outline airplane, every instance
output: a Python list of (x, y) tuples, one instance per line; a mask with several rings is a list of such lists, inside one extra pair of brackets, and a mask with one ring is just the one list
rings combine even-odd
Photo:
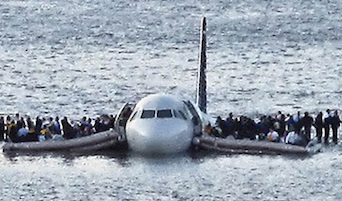
[[(196, 104), (188, 100), (183, 100), (177, 96), (166, 94), (152, 94), (142, 99), (135, 105), (126, 103), (119, 111), (116, 119), (117, 127), (121, 127), (121, 132), (123, 137), (127, 142), (129, 149), (141, 153), (152, 153), (163, 154), (183, 152), (188, 149), (191, 145), (194, 137), (201, 135), (203, 124), (205, 121), (207, 100), (206, 99), (206, 18), (204, 17), (201, 22), (200, 47), (200, 58), (198, 72), (198, 82)], [(120, 125), (119, 121), (124, 122)]]

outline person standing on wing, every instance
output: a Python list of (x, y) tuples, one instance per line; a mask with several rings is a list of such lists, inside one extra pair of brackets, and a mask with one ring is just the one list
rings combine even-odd
[(327, 109), (326, 112), (323, 117), (324, 125), (324, 143), (328, 144), (329, 142), (330, 127), (331, 121), (330, 109)]
[(333, 141), (336, 145), (337, 143), (337, 139), (338, 139), (337, 135), (338, 133), (338, 129), (340, 125), (341, 121), (339, 117), (337, 109), (336, 111), (335, 109), (334, 116), (331, 117), (331, 124), (333, 135)]
[(306, 139), (306, 140), (310, 141), (311, 139), (311, 129), (313, 122), (313, 118), (308, 114), (310, 113), (306, 112), (305, 111), (304, 116), (301, 120), (302, 124), (304, 128), (304, 135)]
[(316, 135), (318, 143), (321, 143), (323, 130), (324, 125), (323, 120), (323, 114), (324, 113), (320, 112), (319, 113), (316, 117), (315, 119), (314, 126), (316, 130)]

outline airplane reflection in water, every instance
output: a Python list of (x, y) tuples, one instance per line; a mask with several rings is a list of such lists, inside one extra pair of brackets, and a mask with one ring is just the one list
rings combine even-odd
[[(184, 101), (175, 96), (163, 94), (156, 94), (150, 95), (140, 100), (135, 106), (129, 117), (125, 119), (125, 123), (120, 126), (124, 127), (121, 131), (125, 133), (129, 149), (142, 153), (173, 153), (182, 152), (190, 148), (192, 141), (195, 136), (200, 135), (202, 131), (203, 117), (202, 113), (206, 113), (206, 79), (205, 75), (206, 65), (206, 18), (202, 18), (202, 22), (200, 38), (200, 57), (198, 78), (197, 99), (197, 103), (196, 105), (189, 101)], [(121, 118), (124, 119), (125, 113), (130, 106), (128, 103), (118, 112), (117, 120)]]

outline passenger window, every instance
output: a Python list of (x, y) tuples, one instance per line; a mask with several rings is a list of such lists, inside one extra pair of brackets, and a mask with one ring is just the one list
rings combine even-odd
[(154, 118), (155, 116), (155, 111), (153, 110), (143, 110), (142, 113), (141, 117), (142, 119), (149, 118)]
[(171, 110), (158, 110), (157, 113), (157, 117), (160, 118), (172, 118), (172, 114)]

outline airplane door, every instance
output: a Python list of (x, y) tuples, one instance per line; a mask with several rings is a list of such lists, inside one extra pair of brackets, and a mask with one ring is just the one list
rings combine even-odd
[(198, 113), (193, 104), (189, 101), (183, 101), (186, 105), (190, 112), (192, 116), (192, 119), (191, 119), (194, 126), (194, 135), (198, 136), (202, 134), (202, 124), (201, 119)]
[(131, 114), (133, 110), (135, 105), (130, 103), (127, 103), (123, 105), (119, 111), (115, 119), (114, 126), (115, 130), (120, 134), (120, 139), (119, 139), (121, 142), (126, 141), (126, 129), (125, 129), (127, 121)]

